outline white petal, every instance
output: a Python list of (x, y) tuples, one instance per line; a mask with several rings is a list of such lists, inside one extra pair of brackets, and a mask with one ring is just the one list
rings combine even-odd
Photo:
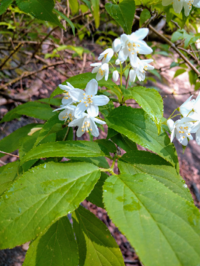
[(99, 124), (103, 124), (102, 125), (106, 124), (106, 122), (96, 118), (94, 118), (94, 121)]
[(92, 118), (90, 118), (90, 126), (92, 130), (91, 133), (93, 136), (98, 137), (99, 135), (99, 131), (97, 126)]
[(183, 5), (183, 2), (178, 0), (174, 0), (173, 3), (173, 7), (176, 13), (180, 13), (182, 9)]
[(119, 73), (116, 69), (114, 72), (113, 70), (113, 74), (112, 77), (115, 82), (119, 79)]
[(162, 0), (162, 4), (163, 6), (167, 6), (171, 4), (173, 1), (174, 0)]
[(129, 54), (129, 55), (131, 66), (134, 67), (137, 65), (137, 53), (136, 52), (134, 53), (135, 52)]
[(170, 130), (172, 132), (174, 128), (174, 121), (172, 119), (168, 119), (167, 122), (168, 127)]
[(95, 68), (92, 70), (92, 73), (97, 73), (100, 67), (98, 66), (97, 67), (93, 67)]
[(193, 108), (194, 103), (191, 101), (192, 96), (190, 96), (179, 108), (181, 114), (182, 114), (185, 118), (188, 114)]
[(135, 39), (135, 37), (140, 40), (142, 40), (148, 35), (149, 31), (149, 29), (147, 28), (142, 28), (131, 34), (131, 37), (132, 35)]
[(104, 75), (100, 75), (102, 74), (99, 72), (97, 72), (96, 79), (98, 81), (102, 79), (103, 79)]
[(123, 49), (119, 51), (119, 56), (118, 54), (119, 59), (123, 64), (124, 60), (125, 62), (128, 56), (128, 50), (125, 48), (123, 48)]
[(68, 81), (67, 84), (70, 89), (74, 89), (74, 88)]
[(79, 101), (83, 99), (84, 97), (84, 91), (80, 89), (76, 89), (69, 91), (69, 94), (71, 98), (75, 101)]
[(108, 63), (112, 57), (114, 53), (113, 49), (111, 48), (106, 49), (103, 53), (101, 53), (98, 59), (99, 60), (101, 60), (103, 57), (103, 59), (102, 63)]
[(115, 52), (119, 52), (120, 48), (121, 50), (122, 44), (120, 39), (115, 39), (113, 42), (112, 46), (114, 51)]
[(90, 64), (90, 66), (97, 67), (97, 66), (101, 66), (103, 64), (100, 62), (96, 62), (98, 63), (94, 63)]
[(103, 95), (98, 95), (100, 96), (95, 96), (92, 98), (93, 102), (94, 105), (101, 106), (105, 105), (109, 102), (109, 98), (107, 96)]
[(82, 127), (83, 120), (86, 118), (84, 117), (76, 119), (75, 119), (67, 125), (70, 127), (76, 127), (74, 126)]
[(198, 8), (200, 8), (200, 1), (198, 0), (194, 0), (194, 1), (193, 5)]
[(94, 117), (98, 116), (99, 112), (99, 110), (98, 106), (94, 105), (90, 105), (87, 110), (89, 116)]
[(83, 112), (88, 108), (86, 107), (85, 103), (81, 102), (83, 103), (78, 104), (75, 110), (74, 114), (76, 118), (82, 117)]
[(200, 127), (196, 133), (196, 141), (199, 146), (200, 144)]
[(192, 5), (190, 6), (188, 2), (185, 2), (183, 3), (185, 16), (188, 16), (192, 7)]
[(131, 82), (135, 82), (136, 76), (136, 71), (133, 69), (131, 69), (129, 73), (129, 78)]
[(173, 129), (171, 133), (170, 141), (173, 142), (173, 140), (175, 136), (175, 129)]
[(139, 81), (144, 81), (145, 79), (145, 71), (144, 73), (140, 72), (142, 71), (136, 70), (137, 78), (138, 76)]
[(58, 85), (60, 89), (67, 91), (71, 90), (71, 87), (70, 87), (66, 85), (58, 84), (60, 85)]
[(94, 79), (91, 80), (87, 83), (86, 88), (85, 90), (88, 95), (92, 95), (92, 96), (97, 94), (98, 88), (98, 82)]
[(72, 103), (73, 101), (71, 98), (67, 99), (63, 98), (62, 101), (63, 106), (64, 105), (68, 105)]
[(121, 62), (118, 58), (115, 62), (116, 65), (120, 65)]
[(137, 51), (141, 54), (151, 54), (153, 52), (152, 48), (147, 45), (146, 42), (142, 41), (137, 41), (137, 44), (141, 45), (137, 48)]
[(67, 110), (64, 110), (58, 114), (60, 115), (58, 116), (59, 120), (64, 121), (68, 119), (68, 115), (66, 111)]

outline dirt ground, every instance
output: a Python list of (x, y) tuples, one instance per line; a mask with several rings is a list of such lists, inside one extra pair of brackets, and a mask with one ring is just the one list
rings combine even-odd
[[(32, 93), (31, 100), (34, 100), (40, 98), (45, 98), (62, 82), (67, 78), (60, 73), (66, 73), (69, 77), (78, 74), (91, 71), (90, 63), (95, 62), (92, 56), (88, 54), (84, 55), (84, 60), (74, 60), (74, 63), (60, 67), (61, 72), (59, 73), (53, 69), (50, 69), (41, 73), (38, 78), (32, 80), (28, 79), (26, 80), (28, 89), (29, 87)], [(188, 79), (188, 75), (185, 73), (174, 79), (173, 78), (176, 68), (171, 69), (166, 69), (162, 72), (163, 80), (161, 81), (157, 80), (157, 82), (150, 85), (159, 88), (164, 100), (164, 115), (167, 119), (175, 108), (185, 101), (189, 96), (188, 91), (193, 92), (193, 88), (190, 85)], [(180, 173), (185, 180), (192, 193), (195, 203), (200, 208), (200, 165), (199, 161), (200, 157), (200, 147), (192, 140), (187, 147), (184, 154), (182, 152), (182, 148), (179, 143), (175, 142), (179, 157), (180, 167)], [(141, 264), (134, 250), (124, 236), (122, 235), (109, 218), (104, 210), (86, 201), (82, 204), (92, 212), (107, 225), (111, 233), (116, 240), (122, 252), (126, 266), (135, 265), (139, 266)], [(28, 245), (28, 243), (20, 247), (17, 247), (11, 250), (6, 250), (0, 251), (0, 266), (21, 266), (23, 262)], [(15, 120), (11, 122), (0, 125), (0, 139), (11, 133), (18, 128), (34, 121), (34, 119), (24, 117), (20, 120)], [(171, 64), (172, 59), (157, 54), (154, 58), (154, 65), (157, 69)], [(0, 98), (0, 110), (1, 118), (9, 110), (15, 105), (11, 100), (7, 100)], [(84, 42), (85, 47), (95, 53), (96, 59), (102, 48), (97, 45), (90, 42)], [(16, 159), (14, 157), (4, 156), (0, 162), (0, 166)], [(20, 88), (20, 84), (18, 84), (18, 94), (23, 95), (24, 91)], [(12, 94), (15, 94), (17, 89), (13, 90)], [(70, 58), (71, 58), (71, 55), (66, 55)]]

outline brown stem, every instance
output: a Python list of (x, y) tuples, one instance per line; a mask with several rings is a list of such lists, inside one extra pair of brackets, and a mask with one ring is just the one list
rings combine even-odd
[(2, 69), (2, 68), (6, 63), (19, 49), (22, 45), (22, 43), (19, 43), (17, 46), (10, 54), (2, 63), (0, 66), (0, 69)]
[(0, 153), (7, 155), (8, 155), (19, 158), (19, 157), (20, 156), (16, 155), (2, 151), (0, 151)]

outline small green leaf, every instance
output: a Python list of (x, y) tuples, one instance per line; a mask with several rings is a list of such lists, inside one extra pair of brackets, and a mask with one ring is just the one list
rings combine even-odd
[(47, 120), (54, 115), (51, 108), (48, 104), (44, 104), (39, 102), (27, 102), (27, 103), (20, 105), (8, 112), (3, 118), (0, 122), (0, 123), (5, 122), (7, 122), (13, 120), (13, 119), (21, 117), (21, 115), (24, 115), (36, 118), (43, 120)]
[(151, 14), (149, 10), (147, 9), (143, 9), (143, 10), (140, 15), (140, 20), (139, 22), (140, 28), (143, 24), (144, 23), (150, 18), (151, 18)]
[(59, 163), (49, 162), (33, 168), (21, 176), (13, 184), (8, 191), (6, 191), (0, 199), (0, 211), (1, 215), (0, 220), (0, 248), (11, 248), (31, 240), (33, 239), (45, 230), (60, 218), (75, 210), (83, 200), (89, 195), (100, 176), (100, 172), (97, 166), (86, 163)]
[(1, 195), (10, 187), (13, 182), (18, 176), (19, 161), (14, 161), (16, 162), (9, 163), (4, 166), (0, 167), (0, 195)]
[(115, 109), (106, 117), (106, 121), (109, 127), (115, 130), (124, 135), (134, 142), (156, 153), (172, 164), (178, 168), (178, 160), (175, 148), (173, 144), (171, 143), (169, 138), (167, 134), (161, 130), (161, 134), (158, 135), (156, 126), (147, 114), (141, 109), (135, 109), (128, 107), (123, 106)]
[(91, 8), (91, 4), (89, 0), (80, 0), (85, 3), (88, 8), (92, 11)]
[(124, 97), (124, 100), (130, 99), (134, 99), (142, 108), (151, 118), (155, 123), (158, 129), (158, 130), (160, 134), (161, 127), (161, 123), (163, 115), (163, 101), (161, 95), (154, 89), (149, 89), (141, 86), (139, 87), (134, 87), (129, 90), (125, 90), (127, 91), (127, 93)]
[(75, 27), (71, 20), (65, 15), (61, 12), (56, 9), (53, 10), (56, 12), (59, 16), (60, 14), (60, 17), (66, 21), (70, 26), (72, 29), (73, 34), (75, 37)]
[(180, 69), (176, 70), (176, 71), (173, 78), (175, 78), (180, 75), (186, 72), (186, 69)]
[(178, 266), (197, 266), (200, 261), (200, 214), (198, 209), (190, 202), (169, 190), (166, 186), (159, 182), (149, 175), (145, 174), (126, 175), (110, 176), (105, 182), (103, 189), (104, 203), (107, 211), (113, 222), (126, 237), (135, 249), (142, 263), (146, 266), (159, 266), (163, 265)]
[(78, 0), (69, 0), (69, 3), (72, 14), (73, 15), (77, 14), (79, 10), (79, 5)]
[(52, 11), (54, 7), (54, 1), (52, 0), (16, 0), (16, 2), (19, 8), (20, 9), (26, 13), (28, 13), (35, 17), (35, 18), (51, 22), (61, 27), (62, 27), (62, 25), (59, 21), (57, 17)]
[(105, 7), (110, 16), (123, 28), (126, 34), (131, 34), (132, 30), (132, 26), (135, 13), (135, 4), (134, 0), (124, 0), (118, 4), (106, 3)]
[(91, 265), (100, 266), (123, 266), (124, 264), (123, 258), (119, 248), (115, 240), (111, 235), (108, 229), (103, 222), (102, 222), (93, 214), (85, 209), (81, 205), (73, 214), (73, 225), (75, 230), (79, 252), (80, 259), (79, 266), (87, 266)]
[(185, 182), (183, 179), (169, 163), (157, 155), (149, 152), (143, 151), (133, 151), (125, 154), (118, 161), (118, 166), (121, 174), (128, 174), (133, 175), (139, 173), (145, 173), (150, 175), (158, 181), (163, 184), (171, 190), (187, 200), (193, 202), (193, 200), (189, 190), (185, 184)]
[(106, 173), (102, 172), (101, 175), (100, 179), (99, 179), (94, 188), (90, 194), (86, 199), (87, 200), (99, 207), (104, 208), (103, 199), (103, 186), (105, 181), (108, 177), (108, 175)]
[(84, 141), (58, 141), (60, 142), (45, 143), (33, 148), (31, 151), (26, 154), (22, 161), (23, 162), (33, 159), (36, 159), (48, 157), (96, 157), (103, 156), (107, 155), (103, 152), (100, 144), (94, 142)]
[[(33, 127), (38, 127), (38, 124), (30, 124), (18, 129), (9, 135), (4, 138), (0, 140), (0, 151), (2, 151), (10, 153), (18, 149), (22, 143), (24, 139)], [(0, 157), (6, 156), (4, 155), (6, 154), (1, 154), (0, 152)]]
[(0, 15), (1, 15), (6, 12), (7, 9), (11, 4), (14, 0), (4, 0), (0, 1)]
[(93, 9), (93, 13), (95, 21), (95, 27), (98, 28), (99, 26), (100, 21), (99, 8), (99, 4), (100, 6), (99, 0), (91, 0), (91, 4)]
[(45, 234), (35, 240), (30, 244), (23, 266), (47, 266), (51, 265), (64, 266), (77, 266), (79, 262), (78, 249), (73, 230), (69, 221), (68, 217), (63, 217), (52, 225)]

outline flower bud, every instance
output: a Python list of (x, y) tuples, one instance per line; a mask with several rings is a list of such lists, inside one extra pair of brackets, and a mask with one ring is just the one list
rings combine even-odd
[(115, 62), (116, 65), (120, 65), (121, 62), (118, 58)]
[(120, 48), (121, 48), (122, 44), (120, 39), (115, 39), (112, 45), (114, 52), (119, 52)]
[(115, 82), (119, 79), (119, 74), (117, 70), (116, 69), (113, 73), (112, 77)]

